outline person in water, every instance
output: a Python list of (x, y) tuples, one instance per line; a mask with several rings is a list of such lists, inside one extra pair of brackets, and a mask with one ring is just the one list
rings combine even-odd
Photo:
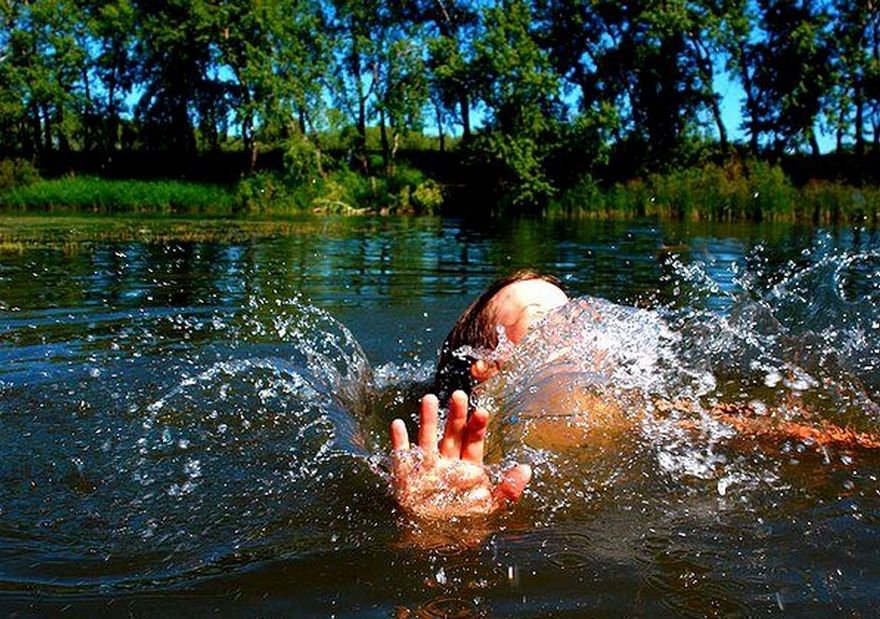
[[(440, 399), (431, 393), (421, 399), (417, 443), (412, 447), (404, 421), (395, 418), (390, 427), (392, 450), (392, 486), (395, 498), (403, 509), (419, 517), (432, 519), (489, 514), (504, 508), (520, 498), (531, 478), (531, 468), (525, 464), (514, 465), (494, 480), (483, 463), (489, 415), (485, 409), (478, 407), (468, 414), (471, 389), (501, 372), (503, 360), (497, 356), (473, 354), (479, 351), (493, 351), (500, 345), (501, 332), (511, 346), (518, 344), (544, 315), (565, 305), (570, 300), (556, 278), (531, 271), (520, 271), (495, 282), (468, 307), (457, 321), (442, 346), (435, 379), (435, 390), (442, 397), (448, 397), (448, 413), (443, 431), (438, 440)], [(827, 424), (815, 426), (751, 415), (744, 408), (721, 404), (713, 407), (709, 413), (741, 434), (806, 440), (820, 445), (839, 444), (869, 448), (880, 448), (880, 438)], [(625, 430), (634, 428), (633, 415), (627, 415), (620, 403), (592, 398), (587, 407), (603, 429)], [(654, 402), (655, 415), (666, 407), (685, 407), (689, 404)], [(599, 432), (585, 440), (584, 445), (608, 433)]]

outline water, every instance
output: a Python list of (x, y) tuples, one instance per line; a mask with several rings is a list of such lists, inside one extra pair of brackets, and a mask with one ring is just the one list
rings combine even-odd
[[(642, 223), (502, 222), (489, 231), (437, 219), (308, 218), (285, 224), (190, 223), (184, 221), (4, 218), (0, 228), (0, 609), (29, 616), (56, 613), (130, 615), (194, 614), (360, 616), (544, 616), (869, 615), (879, 594), (880, 460), (876, 450), (787, 438), (742, 437), (710, 414), (716, 401), (741, 403), (797, 423), (830, 423), (880, 435), (878, 347), (880, 320), (880, 235), (870, 230)], [(498, 520), (444, 524), (412, 523), (394, 508), (383, 474), (387, 422), (397, 414), (411, 419), (443, 338), (460, 311), (498, 274), (527, 266), (558, 274), (578, 300), (549, 318), (517, 349), (503, 374), (483, 387), (479, 396), (494, 408), (492, 459), (529, 460), (535, 479), (518, 507)], [(596, 437), (588, 415), (574, 416), (582, 393), (622, 403), (628, 431)], [(541, 400), (542, 387), (569, 387), (562, 396)], [(654, 400), (693, 402), (658, 413)], [(599, 326), (586, 306), (603, 309)]]

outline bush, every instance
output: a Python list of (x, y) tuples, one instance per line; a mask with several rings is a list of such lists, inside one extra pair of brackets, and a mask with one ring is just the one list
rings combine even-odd
[(873, 187), (860, 188), (824, 181), (811, 181), (801, 189), (797, 202), (803, 220), (809, 220), (815, 223), (858, 222), (869, 221), (876, 224), (878, 211), (880, 206), (880, 189)]
[(470, 160), (470, 164), (480, 170), (496, 184), (493, 193), (499, 197), (500, 209), (523, 213), (543, 211), (557, 191), (544, 169), (544, 160), (547, 149), (536, 139), (525, 135), (511, 136), (496, 131), (480, 134), (469, 143), (466, 157)]
[(431, 179), (427, 179), (417, 185), (411, 196), (412, 202), (417, 212), (425, 214), (432, 214), (438, 212), (443, 203), (444, 198), (441, 186), (435, 181)]
[(587, 174), (582, 176), (556, 201), (549, 207), (548, 214), (554, 214), (560, 212), (571, 215), (588, 216), (594, 216), (602, 213), (607, 207), (605, 203), (606, 194), (602, 191), (594, 178)]
[(791, 218), (801, 220), (798, 210), (799, 206), (796, 200), (796, 192), (780, 166), (759, 161), (753, 161), (748, 164), (749, 186), (752, 192), (753, 202), (748, 214), (748, 219), (755, 221), (766, 220), (775, 220)]
[(302, 184), (314, 184), (320, 176), (319, 171), (319, 162), (321, 155), (313, 143), (304, 136), (298, 135), (290, 139), (286, 144), (283, 156), (283, 163), (285, 179), (291, 186)]
[(236, 186), (235, 194), (236, 210), (241, 213), (256, 214), (265, 214), (278, 209), (279, 202), (285, 201), (287, 197), (286, 185), (276, 174), (261, 172), (243, 178)]
[(29, 185), (38, 181), (40, 177), (35, 167), (27, 160), (20, 158), (9, 158), (0, 160), (0, 191)]

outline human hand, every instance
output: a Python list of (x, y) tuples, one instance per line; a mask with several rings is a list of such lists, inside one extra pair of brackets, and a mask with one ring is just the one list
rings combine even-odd
[(435, 519), (490, 514), (519, 499), (531, 477), (531, 468), (527, 465), (517, 465), (502, 473), (500, 481), (494, 484), (483, 462), (488, 413), (482, 409), (476, 409), (468, 420), (468, 396), (462, 391), (456, 391), (450, 399), (448, 415), (442, 438), (437, 440), (439, 402), (433, 394), (422, 397), (417, 448), (411, 448), (405, 424), (398, 418), (392, 422), (390, 431), (393, 451), (392, 464), (392, 483), (395, 497), (402, 508), (422, 518)]

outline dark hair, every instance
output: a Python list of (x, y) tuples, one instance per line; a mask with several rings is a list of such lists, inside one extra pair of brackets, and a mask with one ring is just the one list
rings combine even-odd
[(442, 346), (435, 376), (435, 390), (441, 401), (445, 401), (455, 390), (460, 389), (469, 394), (476, 384), (471, 374), (471, 365), (476, 359), (469, 355), (455, 354), (462, 347), (467, 346), (477, 349), (493, 350), (498, 345), (497, 318), (497, 311), (491, 301), (506, 286), (520, 281), (535, 280), (542, 280), (562, 288), (561, 281), (554, 277), (529, 270), (519, 270), (493, 282), (477, 299), (472, 302), (459, 318), (446, 338)]

